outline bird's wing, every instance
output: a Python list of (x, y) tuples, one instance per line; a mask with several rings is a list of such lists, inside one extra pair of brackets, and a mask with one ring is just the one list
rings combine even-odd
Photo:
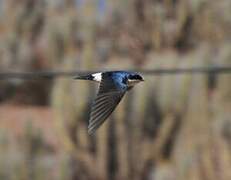
[(119, 91), (113, 81), (108, 78), (103, 76), (102, 81), (101, 81), (98, 94), (92, 106), (91, 111), (89, 124), (88, 129), (88, 133), (90, 134), (94, 133), (97, 128), (103, 123), (114, 110), (118, 104), (120, 102), (126, 91), (122, 90), (123, 91)]
[(109, 93), (99, 94), (96, 98), (92, 107), (90, 117), (91, 115), (88, 128), (88, 133), (90, 134), (94, 133), (97, 128), (103, 123), (114, 110), (122, 98), (125, 93), (119, 92), (111, 92), (113, 93)]
[(112, 75), (108, 73), (104, 73), (103, 72), (101, 81), (100, 83), (98, 95), (99, 94), (111, 92), (118, 91), (120, 90), (120, 87), (118, 87), (118, 83), (119, 85), (118, 81), (116, 84), (116, 79), (113, 80)]

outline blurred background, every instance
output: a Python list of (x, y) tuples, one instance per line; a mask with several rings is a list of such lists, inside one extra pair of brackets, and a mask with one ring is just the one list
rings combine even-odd
[[(87, 129), (90, 106), (97, 90), (97, 85), (93, 83), (73, 80), (71, 76), (40, 80), (36, 79), (0, 79), (0, 180), (42, 180), (46, 179), (65, 180), (206, 180), (231, 180), (231, 74), (188, 74), (145, 76), (145, 83), (139, 84), (125, 97), (111, 117), (103, 125), (94, 136), (88, 136)], [(178, 68), (231, 66), (231, 0), (91, 0), (0, 0), (0, 72), (17, 72), (57, 70), (65, 71), (74, 70), (115, 69), (136, 69)]]

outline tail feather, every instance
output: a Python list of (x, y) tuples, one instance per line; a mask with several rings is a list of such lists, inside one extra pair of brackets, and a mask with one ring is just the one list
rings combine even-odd
[(75, 77), (74, 78), (74, 79), (85, 80), (93, 80), (94, 78), (91, 74), (89, 75), (79, 75)]

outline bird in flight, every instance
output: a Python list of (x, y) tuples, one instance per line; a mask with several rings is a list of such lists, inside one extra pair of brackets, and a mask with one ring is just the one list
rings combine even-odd
[(144, 80), (141, 75), (138, 74), (138, 73), (122, 71), (108, 71), (106, 72), (102, 72), (85, 75), (82, 75), (75, 77), (75, 79), (95, 81), (99, 83), (99, 88), (98, 93), (91, 107), (90, 120), (89, 119), (88, 132), (89, 134), (93, 134), (99, 127), (109, 116), (114, 110), (121, 100), (127, 91), (133, 88), (133, 86), (140, 82), (144, 81)]

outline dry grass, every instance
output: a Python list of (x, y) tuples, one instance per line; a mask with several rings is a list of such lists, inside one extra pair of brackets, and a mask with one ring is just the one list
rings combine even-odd
[[(20, 142), (16, 136), (11, 143), (8, 139), (8, 130), (3, 130), (0, 136), (1, 161), (0, 166), (0, 179), (68, 179), (155, 179), (159, 180), (170, 179), (190, 179), (211, 180), (216, 179), (227, 180), (231, 178), (230, 168), (230, 136), (231, 96), (230, 75), (203, 75), (147, 76), (145, 83), (139, 85), (128, 94), (110, 119), (102, 126), (94, 137), (89, 137), (86, 130), (90, 104), (96, 91), (95, 86), (87, 82), (78, 82), (71, 79), (60, 78), (49, 82), (43, 82), (36, 86), (27, 82), (16, 81), (0, 82), (0, 100), (4, 101), (13, 96), (21, 88), (20, 96), (28, 98), (27, 92), (23, 96), (24, 89), (31, 90), (38, 94), (37, 99), (45, 99), (50, 102), (54, 115), (50, 117), (55, 124), (49, 128), (55, 128), (62, 152), (60, 156), (49, 150), (47, 133), (54, 137), (53, 131), (47, 132), (44, 128), (47, 122), (39, 123), (42, 127), (36, 128), (36, 120), (24, 128), (17, 120), (17, 116), (26, 121), (31, 112), (26, 110), (26, 116), (17, 113), (15, 108), (12, 114), (16, 119), (10, 120), (9, 127), (16, 125), (23, 135)], [(99, 13), (94, 3), (88, 2), (77, 7), (74, 1), (47, 1), (21, 0), (2, 1), (4, 9), (0, 18), (0, 70), (30, 70), (53, 69), (68, 70), (72, 69), (89, 70), (96, 68), (112, 68), (123, 69), (135, 67), (142, 68), (156, 68), (187, 67), (227, 65), (231, 64), (230, 32), (231, 26), (231, 2), (227, 0), (204, 0), (152, 1), (148, 0), (108, 1), (109, 10), (104, 18), (97, 17)], [(1, 117), (2, 129), (8, 126), (5, 117)], [(40, 111), (38, 119), (43, 119), (44, 114)], [(53, 87), (41, 91), (48, 84)], [(32, 97), (30, 102), (35, 103)], [(33, 111), (33, 116), (38, 112)]]

